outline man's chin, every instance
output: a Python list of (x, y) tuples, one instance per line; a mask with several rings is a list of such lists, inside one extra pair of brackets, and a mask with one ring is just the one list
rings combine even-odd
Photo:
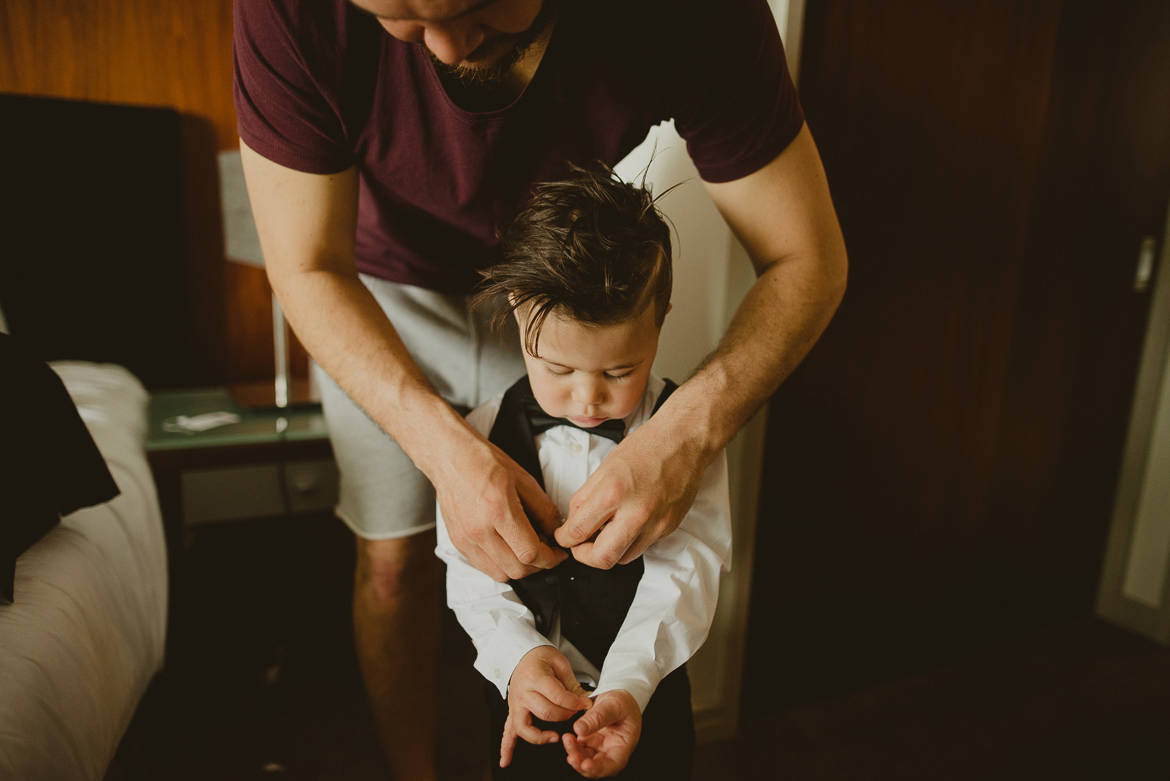
[(484, 64), (476, 63), (461, 63), (454, 65), (450, 65), (443, 63), (432, 56), (436, 69), (443, 75), (452, 78), (467, 87), (490, 87), (497, 86), (505, 79), (516, 59), (505, 56), (496, 61)]
[(523, 59), (556, 18), (559, 4), (556, 0), (545, 0), (536, 18), (528, 29), (521, 33), (503, 36), (485, 44), (480, 50), (473, 52), (469, 60), (455, 65), (447, 65), (430, 53), (438, 73), (456, 80), (467, 87), (493, 87), (502, 83), (517, 63)]
[(511, 37), (506, 37), (487, 43), (469, 57), (466, 61), (451, 65), (442, 62), (431, 53), (431, 57), (439, 73), (456, 80), (466, 87), (490, 87), (498, 85), (507, 77), (514, 65), (522, 59), (532, 46), (532, 41)]

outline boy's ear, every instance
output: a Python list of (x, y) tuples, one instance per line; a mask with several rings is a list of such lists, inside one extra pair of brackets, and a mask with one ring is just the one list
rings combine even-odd
[(664, 317), (670, 313), (673, 307), (673, 303), (668, 301), (668, 305), (667, 309), (664, 314)]
[(524, 324), (522, 317), (521, 308), (515, 305), (516, 300), (514, 294), (508, 294), (509, 303), (512, 307), (512, 313), (515, 318), (518, 325), (523, 330)]

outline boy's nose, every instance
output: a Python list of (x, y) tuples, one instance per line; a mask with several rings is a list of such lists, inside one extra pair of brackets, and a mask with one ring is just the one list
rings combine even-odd
[(585, 406), (592, 406), (600, 404), (604, 399), (604, 389), (600, 383), (592, 382), (579, 384), (574, 390), (574, 401)]

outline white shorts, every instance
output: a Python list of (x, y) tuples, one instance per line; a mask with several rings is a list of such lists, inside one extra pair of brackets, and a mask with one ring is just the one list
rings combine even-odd
[[(412, 355), (439, 394), (463, 414), (510, 386), (525, 370), (514, 319), (509, 318), (503, 338), (487, 329), (488, 312), (472, 312), (469, 306), (470, 296), (449, 295), (361, 275), (361, 280), (373, 294)], [(341, 476), (337, 515), (359, 536), (370, 540), (402, 538), (434, 528), (436, 493), (427, 479), (414, 465), (408, 455), (318, 366), (314, 366), (332, 446)]]

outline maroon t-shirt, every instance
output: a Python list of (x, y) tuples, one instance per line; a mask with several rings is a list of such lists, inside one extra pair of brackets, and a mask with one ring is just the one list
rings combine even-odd
[(475, 113), (462, 110), (446, 95), (426, 49), (391, 37), (372, 17), (343, 0), (236, 0), (234, 35), (235, 93), (239, 135), (249, 147), (278, 164), (309, 173), (335, 173), (356, 165), (361, 183), (355, 257), (360, 273), (449, 293), (467, 293), (494, 256), (497, 229), (508, 225), (536, 183), (566, 178), (569, 162), (588, 167), (600, 161), (613, 166), (642, 141), (651, 127), (672, 117), (704, 181), (727, 182), (755, 172), (775, 158), (798, 133), (804, 121), (771, 11), (764, 0), (709, 0), (680, 3), (675, 0), (565, 0), (544, 56), (529, 86), (515, 101), (500, 110)]

